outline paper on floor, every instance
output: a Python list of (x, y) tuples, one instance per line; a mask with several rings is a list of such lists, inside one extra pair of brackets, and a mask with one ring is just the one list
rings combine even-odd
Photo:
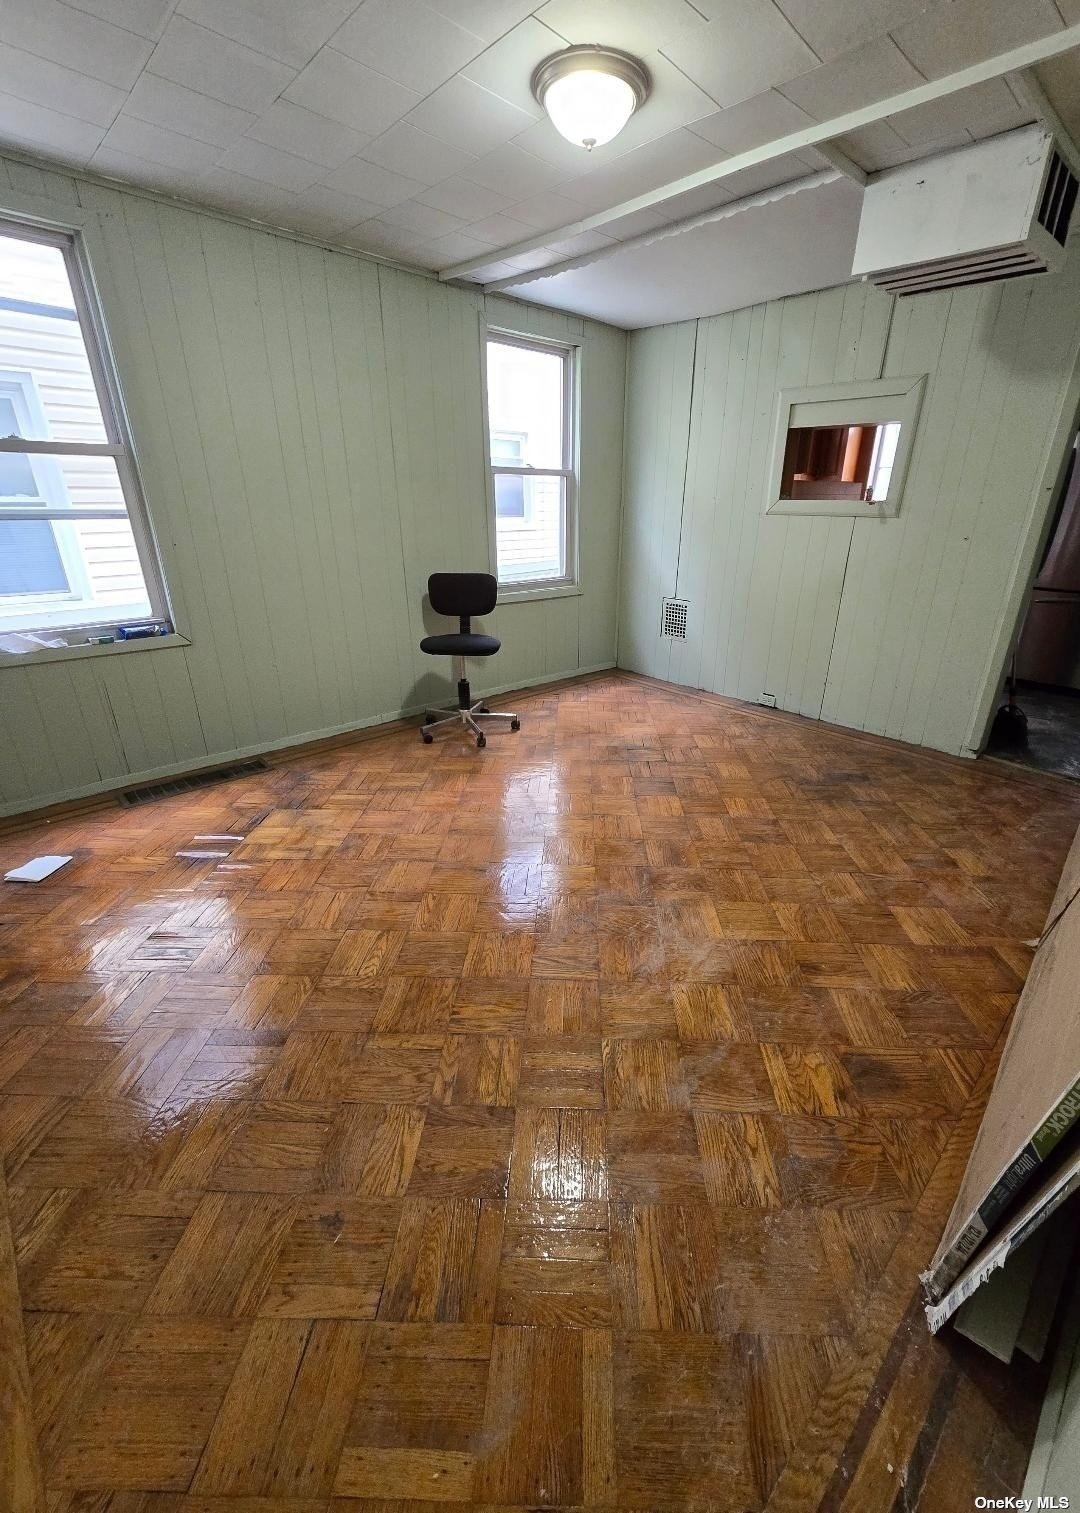
[(48, 877), (73, 859), (71, 855), (46, 855), (34, 858), (20, 867), (7, 871), (3, 877), (7, 881), (38, 882)]

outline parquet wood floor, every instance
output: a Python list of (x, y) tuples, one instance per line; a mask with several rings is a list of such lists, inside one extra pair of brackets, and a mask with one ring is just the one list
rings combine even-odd
[(286, 762), (268, 773), (134, 810), (113, 809), (0, 840), (0, 869), (39, 851), (75, 851), (76, 862), (41, 886), (0, 885), (0, 1301), (5, 1297), (2, 1401), (16, 1429), (4, 1465), (13, 1509), (24, 1513), (415, 1513), (426, 1508), (588, 1508), (599, 1513), (904, 1508), (956, 1489), (934, 1449), (964, 1464), (973, 1492), (1009, 1486), (1022, 1472), (1023, 1412), (992, 1409), (957, 1349), (925, 1335), (915, 1281), (937, 1240), (1080, 807), (1070, 791), (614, 674), (526, 696), (521, 734), (495, 736), (485, 751), (402, 732)]

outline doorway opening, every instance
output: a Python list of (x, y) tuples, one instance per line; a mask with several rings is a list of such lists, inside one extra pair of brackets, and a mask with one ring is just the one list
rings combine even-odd
[(991, 727), (985, 753), (1022, 765), (1080, 780), (1080, 459), (1080, 433), (1074, 438), (1044, 553), (1018, 634), (1006, 684), (1005, 700)]

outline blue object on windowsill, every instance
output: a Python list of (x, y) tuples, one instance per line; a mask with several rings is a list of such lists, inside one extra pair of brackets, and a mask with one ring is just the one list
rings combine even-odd
[(168, 631), (164, 623), (139, 624), (121, 625), (117, 627), (117, 639), (124, 641), (166, 635)]

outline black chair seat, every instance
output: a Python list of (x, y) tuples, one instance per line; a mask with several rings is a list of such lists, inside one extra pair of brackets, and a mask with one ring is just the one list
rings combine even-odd
[(499, 651), (501, 643), (498, 638), (484, 634), (456, 632), (425, 637), (420, 643), (421, 651), (429, 654), (474, 657), (481, 657), (493, 655)]

